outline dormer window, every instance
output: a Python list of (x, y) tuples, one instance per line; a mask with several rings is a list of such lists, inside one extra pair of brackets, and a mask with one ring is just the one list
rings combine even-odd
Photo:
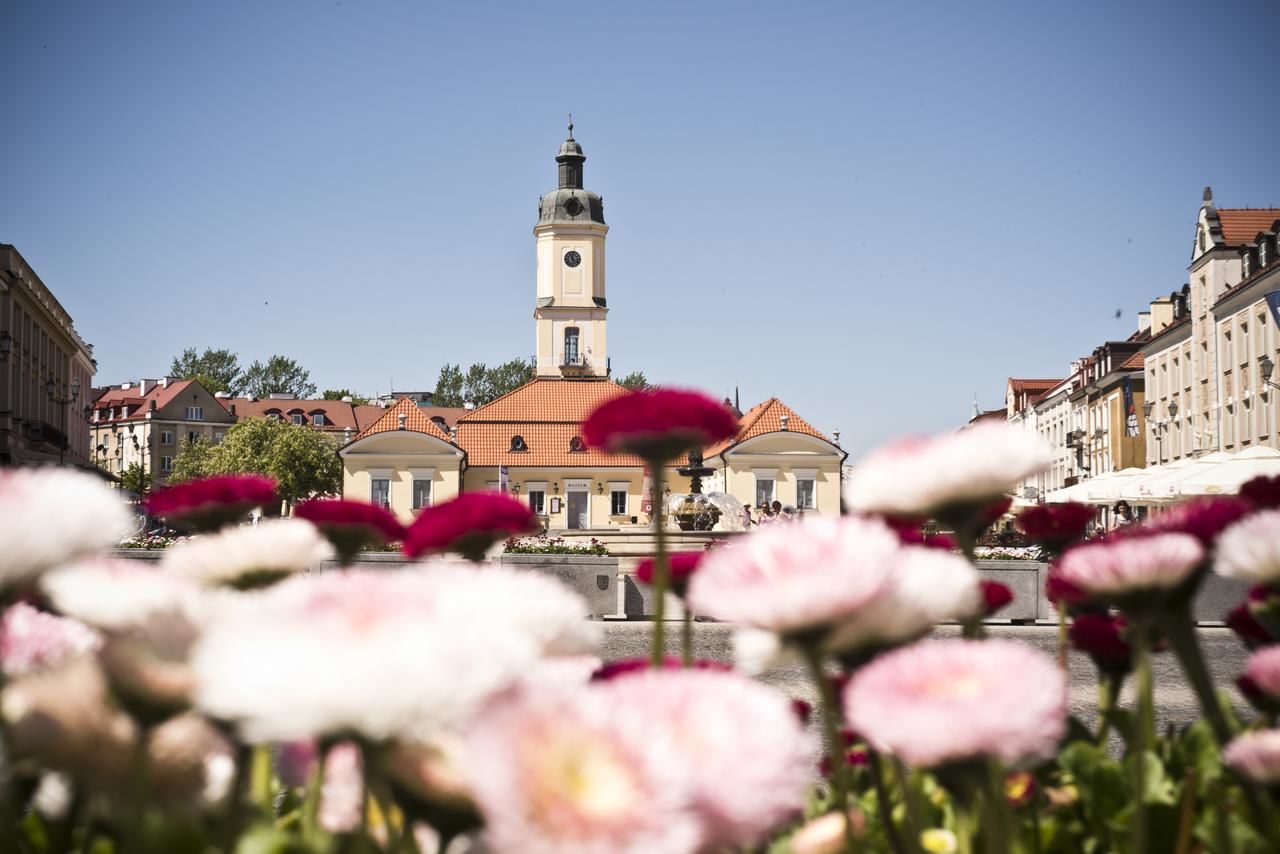
[(511, 438), (511, 443), (510, 450), (513, 452), (526, 452), (528, 447), (523, 437), (519, 435), (516, 435)]
[(1264, 237), (1258, 244), (1258, 263), (1260, 268), (1265, 267), (1268, 262), (1267, 242)]
[(312, 425), (318, 427), (322, 427), (326, 425), (326, 419), (324, 413), (320, 412), (317, 412), (312, 415)]
[(569, 445), (569, 450), (576, 453), (585, 452), (586, 448), (585, 443), (582, 438), (578, 436), (575, 436), (571, 438)]
[(1251, 271), (1250, 257), (1250, 253), (1247, 251), (1242, 254), (1242, 276), (1246, 278), (1250, 275)]

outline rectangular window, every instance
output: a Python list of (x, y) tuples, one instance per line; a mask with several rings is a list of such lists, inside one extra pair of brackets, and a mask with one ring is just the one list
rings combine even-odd
[(816, 497), (815, 480), (811, 479), (798, 479), (796, 482), (797, 500), (797, 507), (801, 509), (816, 509)]
[(161, 445), (173, 445), (173, 435), (172, 431), (162, 431), (161, 436)]
[(616, 516), (623, 516), (627, 515), (627, 493), (625, 489), (611, 488), (610, 492), (611, 508), (611, 515)]
[(564, 365), (575, 365), (579, 364), (579, 329), (576, 327), (569, 327), (565, 329), (564, 338)]
[(422, 509), (431, 505), (431, 481), (427, 479), (413, 479), (413, 502), (412, 506), (414, 510)]
[(225, 438), (225, 433), (220, 431), (214, 433), (214, 443), (219, 444), (223, 442)]
[(545, 489), (531, 490), (528, 493), (528, 500), (530, 508), (535, 515), (545, 515)]
[(292, 422), (296, 425), (300, 426), (306, 424), (306, 416), (302, 413), (294, 413), (292, 416)]
[(200, 406), (188, 406), (185, 410), (185, 419), (188, 420), (199, 421), (204, 420), (203, 408)]
[(771, 505), (774, 500), (774, 487), (775, 481), (770, 478), (763, 478), (757, 477), (756, 482), (756, 506)]
[(312, 425), (318, 427), (322, 427), (326, 425), (325, 415), (322, 413), (315, 413), (312, 417)]
[(200, 436), (197, 432), (193, 431), (188, 431), (187, 436), (187, 440), (188, 444), (193, 444), (199, 441)]
[(163, 472), (170, 472), (172, 469), (173, 458), (169, 456), (162, 456), (160, 459), (160, 470)]
[(390, 480), (387, 478), (374, 478), (371, 482), (371, 502), (376, 506), (386, 508), (390, 508), (390, 497), (389, 493), (390, 485)]

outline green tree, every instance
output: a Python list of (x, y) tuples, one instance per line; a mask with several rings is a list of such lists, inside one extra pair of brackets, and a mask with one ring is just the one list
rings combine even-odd
[(527, 383), (532, 377), (532, 370), (528, 360), (514, 359), (490, 369), (489, 390), (491, 396), (483, 401), (476, 401), (486, 403), (511, 391)]
[(150, 473), (144, 472), (140, 463), (132, 463), (120, 476), (122, 489), (139, 496), (146, 494), (150, 489), (152, 478)]
[(464, 377), (459, 365), (446, 363), (441, 369), (433, 395), (433, 405), (445, 407), (462, 407), (465, 401), (463, 393)]
[(618, 383), (621, 386), (630, 390), (642, 390), (651, 387), (644, 373), (639, 371), (634, 371), (624, 376)]
[(368, 405), (372, 402), (370, 398), (362, 395), (357, 394), (348, 389), (344, 388), (342, 389), (327, 389), (322, 394), (322, 399), (333, 401), (340, 401), (345, 397), (350, 397), (353, 405)]
[(229, 350), (206, 348), (203, 353), (198, 353), (195, 348), (187, 348), (178, 356), (173, 358), (168, 375), (185, 379), (193, 379), (198, 381), (211, 393), (222, 391), (234, 396), (239, 394), (243, 386), (243, 374), (238, 362), (238, 356)]
[(337, 453), (339, 441), (321, 431), (273, 418), (245, 418), (231, 427), (222, 443), (214, 445), (200, 442), (185, 444), (175, 461), (171, 481), (228, 473), (257, 473), (273, 477), (279, 483), (279, 496), (290, 504), (314, 495), (337, 495), (342, 489), (342, 465)]
[(310, 380), (310, 373), (294, 360), (280, 355), (272, 355), (265, 364), (256, 360), (245, 370), (243, 381), (245, 393), (263, 400), (273, 394), (286, 394), (295, 398), (308, 398), (314, 395), (318, 388)]

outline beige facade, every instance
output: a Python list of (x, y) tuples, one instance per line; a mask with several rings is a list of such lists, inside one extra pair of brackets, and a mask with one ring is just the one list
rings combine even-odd
[(748, 506), (755, 507), (775, 501), (806, 513), (813, 512), (825, 515), (839, 515), (841, 496), (841, 469), (847, 454), (826, 439), (788, 430), (754, 436), (707, 460), (707, 465), (718, 468), (723, 491)]
[(150, 477), (153, 487), (163, 484), (183, 446), (189, 442), (220, 443), (237, 418), (197, 381), (162, 378), (126, 382), (103, 390), (94, 402), (91, 420), (94, 462), (103, 470), (117, 478), (136, 464)]
[[(1155, 442), (1148, 443), (1147, 456), (1149, 463), (1164, 463), (1217, 451), (1236, 451), (1255, 445), (1277, 446), (1275, 394), (1261, 372), (1264, 358), (1280, 360), (1280, 343), (1264, 296), (1280, 288), (1280, 268), (1276, 255), (1276, 233), (1280, 220), (1280, 209), (1217, 209), (1208, 190), (1198, 215), (1186, 287), (1152, 304), (1154, 336), (1147, 349), (1146, 379), (1153, 408), (1148, 422)], [(1158, 312), (1164, 328), (1157, 327)]]
[(409, 429), (375, 432), (348, 444), (339, 451), (344, 467), (343, 495), (388, 507), (404, 522), (410, 522), (422, 508), (457, 497), (464, 454), (459, 448), (438, 436)]
[(70, 316), (13, 245), (0, 244), (0, 465), (58, 463), (91, 467), (90, 431), (86, 415), (96, 368), (91, 347), (77, 334)]

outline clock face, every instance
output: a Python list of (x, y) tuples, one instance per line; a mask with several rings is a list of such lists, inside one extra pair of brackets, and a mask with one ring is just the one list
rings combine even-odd
[(582, 260), (580, 254), (575, 250), (571, 250), (564, 255), (564, 262), (568, 267), (573, 268), (579, 266)]
[(565, 204), (565, 209), (567, 214), (572, 217), (578, 216), (582, 212), (583, 207), (579, 201), (575, 198), (570, 198)]

